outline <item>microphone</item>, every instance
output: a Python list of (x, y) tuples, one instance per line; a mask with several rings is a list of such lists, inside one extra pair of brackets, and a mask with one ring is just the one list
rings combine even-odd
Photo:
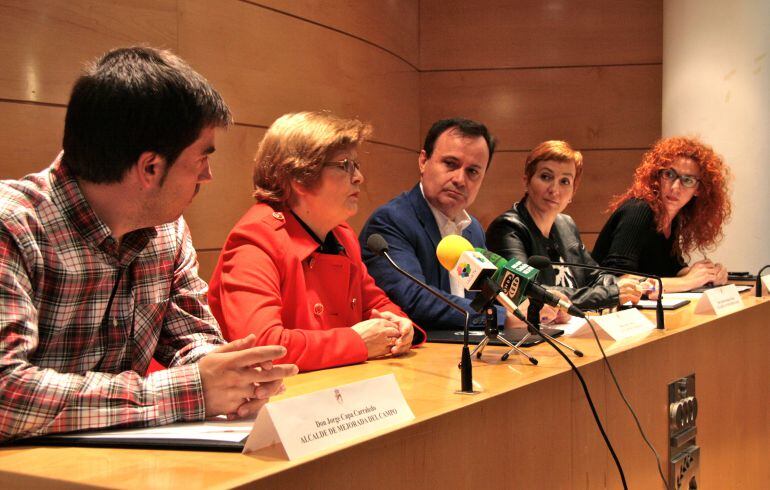
[(657, 280), (659, 293), (656, 305), (656, 327), (659, 329), (665, 329), (664, 316), (664, 311), (662, 305), (663, 288), (662, 281), (660, 276), (621, 269), (567, 262), (558, 262), (552, 261), (546, 257), (537, 255), (529, 258), (530, 263), (542, 269), (546, 269), (550, 268), (554, 265), (560, 265), (586, 269), (603, 271), (618, 274), (636, 275)]
[[(574, 306), (546, 290), (534, 280), (540, 271), (514, 258), (506, 262), (502, 257), (487, 250), (478, 248), (474, 249), (471, 243), (461, 236), (455, 235), (448, 235), (442, 239), (437, 248), (437, 256), (441, 264), (454, 275), (460, 267), (465, 265), (464, 258), (470, 253), (482, 256), (489, 265), (495, 268), (492, 278), (502, 289), (516, 305), (520, 304), (525, 296), (548, 305), (558, 308), (574, 316), (585, 318), (584, 313)], [(468, 276), (465, 283), (472, 278), (479, 291), (488, 275), (488, 267), (467, 266)]]
[(578, 308), (548, 291), (535, 281), (540, 270), (514, 258), (507, 262), (504, 267), (499, 270), (494, 279), (508, 297), (518, 306), (526, 297), (532, 300), (552, 306), (580, 318), (585, 318), (585, 314)]
[(444, 268), (448, 270), (451, 276), (467, 291), (480, 291), (486, 278), (491, 277), (498, 271), (498, 267), (488, 259), (480, 249), (474, 249), (471, 243), (463, 237), (458, 235), (448, 235), (439, 242), (436, 251), (436, 256)]
[(763, 271), (769, 268), (770, 268), (770, 265), (766, 265), (760, 269), (756, 276), (755, 289), (755, 296), (757, 297), (761, 297), (762, 295), (762, 289), (761, 276)]
[(366, 243), (367, 249), (377, 256), (385, 257), (392, 267), (393, 267), (400, 273), (464, 316), (465, 320), (462, 351), (460, 367), (461, 371), (461, 393), (474, 394), (472, 376), (472, 366), (469, 345), (469, 323), (470, 315), (468, 311), (457, 305), (411, 274), (402, 268), (392, 259), (388, 253), (388, 243), (381, 235), (376, 233), (369, 236)]

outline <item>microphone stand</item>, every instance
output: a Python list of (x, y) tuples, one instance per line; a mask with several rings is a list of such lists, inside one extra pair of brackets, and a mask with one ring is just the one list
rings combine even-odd
[(584, 355), (582, 351), (578, 350), (563, 342), (544, 332), (540, 324), (539, 315), (544, 305), (542, 302), (534, 300), (530, 298), (530, 302), (527, 316), (528, 318), (527, 324), (531, 325), (532, 329), (530, 329), (526, 336), (521, 339), (517, 345), (525, 342), (530, 337), (534, 335), (539, 335), (542, 337), (548, 337), (551, 341), (560, 345), (573, 353), (578, 357), (583, 357)]
[(562, 265), (566, 266), (586, 269), (597, 270), (618, 274), (631, 275), (635, 275), (655, 279), (658, 284), (658, 290), (659, 292), (656, 304), (656, 329), (665, 329), (664, 316), (664, 312), (662, 304), (663, 288), (662, 280), (660, 276), (653, 275), (620, 269), (598, 266), (591, 266), (583, 264), (567, 262), (555, 262), (543, 257), (543, 259), (551, 265)]
[(465, 321), (461, 359), (459, 366), (461, 371), (461, 388), (457, 393), (466, 394), (477, 394), (480, 392), (473, 389), (472, 365), (469, 344), (469, 329), (470, 315), (468, 311), (452, 302), (437, 292), (432, 288), (403, 269), (390, 257), (386, 250), (371, 251), (377, 254), (384, 256), (393, 267), (403, 275), (419, 285), (452, 308), (465, 316)]
[(476, 355), (477, 359), (481, 359), (484, 349), (490, 341), (498, 341), (511, 348), (501, 356), (501, 361), (507, 360), (511, 354), (515, 352), (522, 355), (528, 359), (531, 364), (538, 365), (538, 360), (520, 349), (521, 344), (531, 335), (529, 333), (520, 341), (516, 345), (512, 344), (509, 340), (501, 336), (497, 325), (496, 312), (493, 306), (498, 294), (503, 296), (500, 287), (495, 284), (491, 279), (487, 278), (483, 285), (481, 290), (471, 303), (471, 307), (480, 314), (483, 310), (486, 314), (485, 329), (485, 336), (476, 346), (470, 355)]
[(760, 269), (756, 276), (755, 289), (755, 296), (757, 297), (761, 297), (762, 295), (762, 287), (761, 276), (763, 271), (769, 268), (770, 268), (770, 265), (766, 265)]

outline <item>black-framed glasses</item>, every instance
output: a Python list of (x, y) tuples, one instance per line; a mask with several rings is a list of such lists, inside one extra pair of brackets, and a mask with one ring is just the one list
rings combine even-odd
[(346, 158), (339, 161), (332, 161), (324, 162), (323, 165), (325, 166), (338, 168), (345, 171), (350, 175), (351, 179), (353, 178), (356, 170), (360, 171), (360, 163), (356, 160)]
[(679, 179), (683, 187), (688, 188), (693, 188), (699, 183), (700, 179), (694, 176), (690, 175), (680, 174), (672, 168), (666, 168), (660, 170), (659, 175), (662, 179), (672, 183)]

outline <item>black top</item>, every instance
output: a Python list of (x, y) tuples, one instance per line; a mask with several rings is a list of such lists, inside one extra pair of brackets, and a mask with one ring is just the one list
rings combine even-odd
[(631, 198), (616, 209), (605, 224), (597, 240), (592, 254), (595, 260), (603, 266), (623, 269), (666, 277), (675, 277), (686, 264), (681, 256), (673, 253), (675, 232), (678, 222), (676, 218), (672, 224), (672, 232), (669, 238), (658, 232), (652, 208), (643, 200)]
[(340, 255), (345, 251), (343, 246), (339, 242), (332, 232), (329, 232), (323, 241), (319, 238), (309, 226), (293, 211), (290, 211), (305, 230), (319, 245), (317, 252), (323, 254)]
[[(553, 261), (561, 261), (591, 265), (596, 265), (581, 240), (578, 229), (570, 216), (563, 214), (558, 214), (548, 237), (544, 237), (524, 205), (526, 197), (520, 202), (514, 204), (512, 208), (494, 220), (487, 229), (486, 240), (488, 249), (508, 259), (515, 258), (524, 262), (534, 255), (546, 256)], [(551, 289), (559, 290), (569, 297), (574, 305), (582, 309), (598, 309), (618, 306), (619, 294), (616, 279), (613, 275), (588, 269), (554, 266), (553, 269), (540, 271), (537, 280)]]

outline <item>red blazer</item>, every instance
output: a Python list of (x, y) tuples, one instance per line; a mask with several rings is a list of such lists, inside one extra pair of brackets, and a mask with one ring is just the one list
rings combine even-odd
[[(301, 371), (306, 371), (362, 362), (369, 357), (364, 342), (349, 326), (370, 318), (372, 309), (391, 312), (406, 317), (405, 313), (377, 287), (362, 261), (357, 237), (348, 224), (342, 224), (331, 231), (346, 251), (342, 256), (316, 253), (318, 245), (291, 213), (278, 212), (266, 204), (255, 204), (240, 220), (229, 234), (210, 282), (209, 301), (213, 314), (219, 322), (226, 340), (240, 339), (251, 333), (256, 334), (259, 345), (284, 345), (289, 353), (278, 362), (296, 363)], [(424, 338), (424, 334), (415, 327), (415, 338)]]

